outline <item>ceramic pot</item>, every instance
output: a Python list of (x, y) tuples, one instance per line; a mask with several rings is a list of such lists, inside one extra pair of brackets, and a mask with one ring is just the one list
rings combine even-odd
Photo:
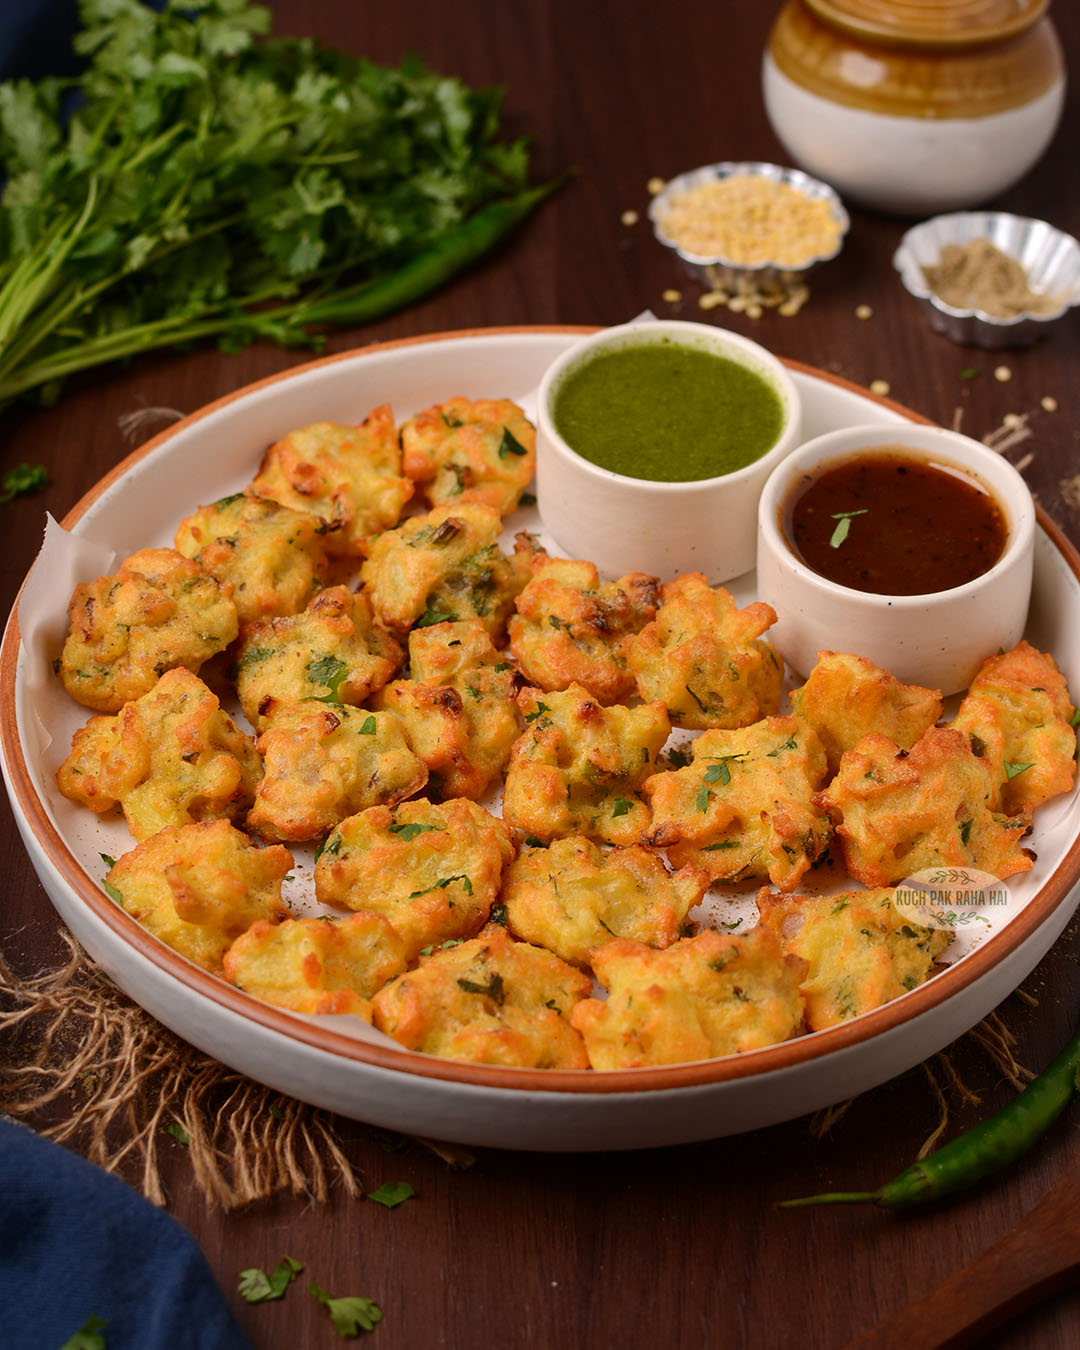
[(1021, 178), (1043, 154), (1061, 118), (1066, 78), (1061, 46), (1047, 11), (1050, 0), (788, 0), (773, 26), (764, 55), (763, 86), (766, 109), (774, 129), (793, 160), (852, 200), (888, 213), (914, 216), (967, 208), (1003, 192)]

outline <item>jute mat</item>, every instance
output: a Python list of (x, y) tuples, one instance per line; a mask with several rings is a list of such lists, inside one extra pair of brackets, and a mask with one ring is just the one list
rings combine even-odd
[[(70, 955), (59, 968), (26, 977), (17, 976), (0, 954), (0, 1109), (132, 1183), (157, 1205), (166, 1201), (161, 1175), (161, 1148), (183, 1144), (195, 1185), (208, 1201), (230, 1211), (287, 1191), (324, 1203), (335, 1185), (358, 1197), (361, 1184), (344, 1148), (335, 1117), (257, 1083), (188, 1045), (120, 991), (69, 935), (63, 934)], [(920, 1067), (939, 1107), (939, 1122), (918, 1156), (933, 1148), (948, 1125), (950, 1098), (977, 1105), (979, 1098), (962, 1081), (946, 1052)], [(967, 1034), (1017, 1090), (1034, 1076), (1014, 1058), (1015, 1038), (996, 1012)], [(849, 1100), (810, 1117), (810, 1133), (819, 1138), (832, 1129), (852, 1104)], [(466, 1150), (424, 1139), (418, 1140), (452, 1166), (469, 1166), (473, 1156)]]

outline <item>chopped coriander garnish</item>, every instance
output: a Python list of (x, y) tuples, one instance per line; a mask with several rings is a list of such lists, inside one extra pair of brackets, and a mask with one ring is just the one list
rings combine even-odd
[(31, 494), (41, 491), (50, 484), (50, 477), (43, 466), (23, 463), (6, 473), (0, 483), (3, 489), (0, 493), (0, 504), (5, 503), (17, 496)]
[(537, 703), (535, 711), (525, 715), (525, 723), (531, 723), (544, 714), (550, 711), (547, 705), (541, 701)]
[(107, 880), (103, 879), (101, 883), (103, 889), (108, 896), (117, 904), (123, 905), (123, 899), (121, 891), (115, 886)]
[(388, 832), (397, 835), (405, 842), (410, 842), (419, 835), (426, 832), (445, 832), (445, 827), (418, 823), (400, 823), (394, 822), (388, 828)]
[(314, 858), (315, 863), (325, 854), (336, 856), (340, 850), (342, 843), (342, 838), (340, 834), (331, 832), (321, 840), (315, 851)]
[(967, 846), (969, 842), (970, 835), (973, 823), (973, 819), (968, 819), (963, 821), (959, 822), (959, 829), (962, 845)]
[(414, 628), (422, 628), (444, 622), (455, 622), (458, 618), (457, 613), (433, 607), (425, 610), (414, 623)]
[(785, 752), (796, 748), (797, 744), (796, 735), (793, 733), (785, 742), (780, 745), (776, 746), (773, 750), (769, 751), (767, 757), (776, 757)]
[(239, 1294), (249, 1303), (255, 1304), (281, 1299), (289, 1286), (303, 1269), (303, 1264), (285, 1255), (269, 1277), (262, 1268), (250, 1268), (240, 1272), (237, 1289)]
[(515, 437), (509, 428), (504, 426), (503, 433), (498, 452), (499, 458), (504, 460), (511, 455), (522, 457), (526, 456), (528, 452)]
[(1034, 766), (1034, 762), (1022, 763), (1016, 763), (1005, 761), (1003, 766), (1008, 780), (1012, 779)]
[(534, 835), (530, 833), (525, 835), (524, 843), (530, 847), (546, 847), (545, 843)]
[(497, 924), (506, 928), (508, 920), (508, 912), (505, 904), (492, 905), (489, 915), (489, 921)]
[(707, 812), (709, 801), (712, 795), (704, 784), (699, 789), (696, 800), (696, 809), (700, 812)]
[(164, 1128), (169, 1135), (177, 1142), (186, 1147), (190, 1145), (190, 1137), (184, 1126), (179, 1122), (174, 1120), (167, 1123)]
[(836, 915), (840, 913), (848, 907), (849, 902), (845, 900), (842, 900), (830, 911), (831, 915)]
[(470, 878), (464, 874), (460, 874), (441, 879), (429, 887), (410, 893), (409, 898), (415, 898), (429, 893), (438, 889), (446, 889), (455, 882), (461, 882), (465, 893), (469, 895), (473, 895), (473, 888)]
[(393, 1208), (415, 1195), (414, 1190), (409, 1183), (402, 1181), (385, 1182), (374, 1191), (367, 1194), (367, 1198), (389, 1209)]
[(116, 866), (116, 858), (102, 852), (98, 855), (110, 870)]
[(377, 722), (374, 714), (369, 714), (358, 729), (358, 734), (365, 735), (375, 735), (377, 730)]
[(739, 838), (723, 840), (704, 846), (701, 851), (715, 851), (737, 847), (739, 843)]
[(460, 978), (455, 982), (466, 992), (484, 996), (501, 1005), (505, 997), (505, 993), (503, 980), (499, 972), (494, 972), (485, 986), (464, 978)]
[(351, 1338), (359, 1335), (361, 1331), (371, 1331), (382, 1318), (381, 1309), (370, 1299), (353, 1296), (334, 1298), (312, 1281), (308, 1287), (310, 1294), (325, 1306), (336, 1329), (342, 1338)]
[(326, 686), (329, 692), (325, 695), (318, 696), (313, 700), (340, 704), (340, 687), (348, 673), (348, 665), (332, 655), (326, 655), (306, 665), (305, 670), (308, 680), (312, 684)]
[(838, 522), (830, 539), (830, 547), (835, 549), (840, 547), (848, 536), (850, 529), (850, 522), (852, 518), (868, 513), (868, 508), (847, 512), (833, 513), (830, 517)]
[(611, 814), (613, 818), (618, 818), (629, 813), (632, 808), (634, 803), (629, 799), (622, 797), (616, 797), (613, 802)]
[(744, 921), (741, 917), (735, 920), (728, 922), (721, 921), (719, 924), (719, 928), (725, 931), (730, 932), (734, 931), (740, 927)]

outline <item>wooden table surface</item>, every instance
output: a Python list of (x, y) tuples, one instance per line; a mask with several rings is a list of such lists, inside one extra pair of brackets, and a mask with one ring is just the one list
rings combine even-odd
[[(919, 1071), (862, 1096), (823, 1139), (802, 1119), (744, 1136), (662, 1151), (553, 1156), (482, 1150), (471, 1169), (456, 1172), (418, 1145), (388, 1155), (365, 1126), (342, 1121), (340, 1130), (369, 1190), (387, 1179), (408, 1180), (418, 1197), (393, 1211), (340, 1197), (324, 1207), (283, 1199), (231, 1217), (207, 1207), (189, 1183), (182, 1148), (169, 1155), (170, 1210), (196, 1235), (255, 1347), (314, 1347), (338, 1343), (326, 1315), (305, 1293), (251, 1308), (233, 1294), (239, 1269), (294, 1255), (327, 1290), (373, 1297), (385, 1315), (371, 1342), (385, 1350), (436, 1347), (837, 1347), (943, 1279), (999, 1236), (1076, 1165), (1080, 1110), (1073, 1109), (1019, 1166), (972, 1194), (904, 1219), (862, 1208), (782, 1212), (777, 1199), (826, 1189), (871, 1187), (905, 1166), (937, 1120), (938, 1105)], [(777, 2), (733, 0), (707, 7), (684, 0), (471, 0), (459, 6), (440, 0), (276, 0), (275, 32), (313, 35), (385, 63), (412, 51), (475, 85), (504, 84), (506, 129), (533, 137), (537, 178), (572, 168), (575, 176), (499, 254), (413, 308), (369, 327), (334, 335), (330, 351), (411, 335), (498, 324), (619, 323), (644, 309), (721, 324), (862, 385), (885, 379), (898, 402), (947, 425), (962, 408), (964, 431), (982, 437), (1012, 413), (1030, 413), (1033, 436), (1011, 456), (1033, 453), (1024, 474), (1047, 512), (1080, 544), (1080, 508), (1060, 487), (1080, 469), (1080, 321), (1072, 314), (1035, 347), (999, 354), (957, 347), (931, 332), (889, 265), (905, 223), (856, 210), (843, 256), (814, 274), (811, 303), (795, 318), (698, 311), (696, 290), (655, 242), (645, 218), (648, 180), (726, 158), (785, 161), (760, 101), (760, 57)], [(189, 411), (248, 382), (308, 358), (264, 345), (228, 357), (210, 349), (155, 356), (74, 380), (56, 408), (8, 410), (0, 450), (0, 472), (24, 460), (46, 463), (54, 481), (44, 495), (3, 507), (2, 597), (8, 608), (39, 544), (44, 507), (59, 517), (131, 446), (117, 427), (122, 415), (150, 405)], [(1026, 984), (1039, 1005), (1012, 998), (1002, 1008), (1021, 1062), (1040, 1069), (1066, 1040), (1080, 1013), (1080, 942), (1074, 925)], [(5, 804), (1, 828), (7, 878), (3, 949), (22, 971), (57, 960), (59, 922), (32, 871)], [(1074, 87), (1059, 132), (1038, 168), (994, 205), (1080, 232), (1075, 156), (1080, 112)], [(1080, 1342), (1080, 1298), (1063, 1295), (996, 1333), (991, 1345), (1055, 1350)], [(981, 1107), (953, 1105), (953, 1130), (1004, 1103), (1013, 1090), (970, 1040), (951, 1053), (956, 1070), (982, 1097)], [(1080, 57), (1080, 7), (1058, 3), (1052, 10), (1069, 56)], [(683, 291), (679, 304), (661, 299), (671, 286)], [(627, 209), (643, 216), (633, 227), (620, 222)], [(1012, 371), (1007, 383), (993, 378), (999, 363)]]

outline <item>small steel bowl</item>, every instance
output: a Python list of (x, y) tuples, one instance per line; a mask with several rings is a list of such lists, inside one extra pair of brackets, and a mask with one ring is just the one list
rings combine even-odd
[[(709, 288), (733, 290), (787, 288), (804, 277), (813, 267), (838, 255), (850, 225), (849, 216), (836, 192), (825, 183), (801, 171), (765, 162), (739, 162), (725, 161), (686, 172), (670, 180), (651, 202), (648, 211), (657, 240), (677, 254), (691, 276)], [(673, 198), (712, 180), (722, 180), (740, 175), (759, 177), (792, 187), (807, 197), (823, 199), (828, 203), (839, 231), (836, 247), (830, 252), (817, 255), (796, 267), (774, 261), (751, 264), (740, 263), (721, 255), (699, 255), (682, 248), (665, 233), (660, 221)]]
[[(919, 300), (933, 328), (959, 344), (993, 349), (1028, 345), (1041, 336), (1073, 306), (1080, 303), (1080, 242), (1045, 222), (1006, 213), (974, 211), (938, 215), (906, 231), (892, 261), (907, 291)], [(960, 309), (946, 303), (931, 291), (923, 268), (937, 264), (947, 243), (963, 244), (984, 237), (1024, 268), (1031, 291), (1056, 297), (1061, 302), (1049, 313), (1026, 312), (1005, 319), (974, 309)]]

